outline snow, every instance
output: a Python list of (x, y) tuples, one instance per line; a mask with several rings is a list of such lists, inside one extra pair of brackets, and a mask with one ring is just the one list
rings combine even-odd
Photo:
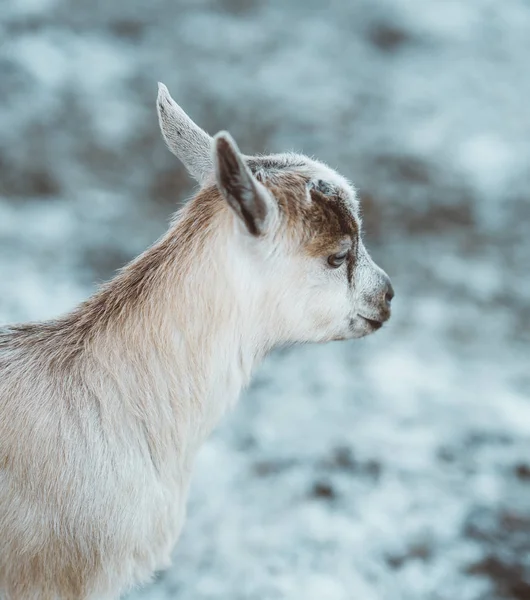
[(273, 353), (256, 374), (252, 386), (202, 450), (196, 466), (187, 522), (171, 569), (127, 599), (443, 600), (520, 600), (530, 598), (530, 285), (529, 190), (530, 127), (528, 61), (530, 54), (530, 8), (527, 2), (389, 0), (322, 3), (281, 0), (267, 2), (166, 0), (95, 2), (88, 0), (2, 0), (0, 16), (0, 322), (48, 318), (68, 310), (163, 231), (175, 206), (191, 194), (194, 185), (167, 151), (157, 131), (154, 104), (157, 80), (164, 81), (183, 107), (210, 132), (228, 128), (246, 153), (298, 149), (327, 161), (356, 183), (363, 199), (367, 244), (377, 261), (391, 274), (396, 292), (394, 317), (380, 333), (364, 341), (298, 347)]

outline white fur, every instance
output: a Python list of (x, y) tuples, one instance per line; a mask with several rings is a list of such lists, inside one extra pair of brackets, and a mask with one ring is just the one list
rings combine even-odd
[[(214, 229), (189, 237), (194, 200), (177, 217), (168, 235), (130, 265), (102, 292), (65, 319), (24, 330), (10, 329), (0, 333), (0, 596), (3, 600), (114, 599), (132, 585), (146, 581), (156, 569), (167, 567), (184, 520), (191, 470), (199, 447), (248, 382), (254, 366), (275, 344), (360, 337), (372, 331), (365, 318), (381, 318), (381, 295), (388, 284), (386, 275), (374, 265), (361, 244), (354, 285), (349, 285), (343, 268), (327, 269), (325, 260), (294, 253), (289, 240), (278, 235), (278, 214), (268, 214), (266, 232), (258, 237), (251, 236), (227, 205), (219, 208)], [(168, 108), (159, 118), (167, 143), (201, 182), (213, 181), (210, 138), (187, 117), (162, 86), (158, 101)], [(348, 191), (353, 215), (358, 211), (354, 191), (344, 179), (324, 165), (296, 154), (272, 157), (285, 168), (323, 178)], [(151, 267), (144, 274), (142, 300), (124, 299), (120, 306), (112, 305), (113, 290), (127, 290), (132, 275), (147, 264)], [(84, 328), (89, 332), (80, 337), (75, 331)], [(269, 157), (253, 158), (266, 164)], [(255, 180), (257, 191), (265, 189)]]

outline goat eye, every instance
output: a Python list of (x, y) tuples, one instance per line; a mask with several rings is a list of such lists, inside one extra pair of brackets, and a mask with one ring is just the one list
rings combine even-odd
[(347, 250), (336, 254), (330, 255), (327, 260), (328, 263), (331, 267), (336, 268), (340, 267), (344, 262), (347, 256), (349, 251)]

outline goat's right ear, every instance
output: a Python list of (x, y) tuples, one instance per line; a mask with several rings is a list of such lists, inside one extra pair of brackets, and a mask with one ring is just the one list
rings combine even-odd
[(214, 168), (218, 187), (224, 197), (252, 235), (259, 236), (267, 232), (274, 217), (276, 208), (275, 203), (270, 193), (254, 176), (245, 162), (235, 142), (228, 132), (223, 131), (214, 136)]
[(160, 82), (157, 100), (157, 106), (160, 128), (167, 145), (171, 152), (181, 160), (189, 172), (199, 183), (204, 184), (211, 175), (212, 169), (211, 158), (212, 138), (195, 123), (191, 119), (173, 99), (165, 85)]

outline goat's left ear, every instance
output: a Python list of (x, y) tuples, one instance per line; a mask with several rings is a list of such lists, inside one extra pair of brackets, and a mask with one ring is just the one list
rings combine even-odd
[(277, 209), (276, 204), (270, 193), (254, 176), (245, 162), (235, 142), (229, 133), (223, 131), (218, 133), (214, 138), (214, 164), (217, 184), (224, 197), (252, 235), (257, 236), (263, 235), (269, 230)]

